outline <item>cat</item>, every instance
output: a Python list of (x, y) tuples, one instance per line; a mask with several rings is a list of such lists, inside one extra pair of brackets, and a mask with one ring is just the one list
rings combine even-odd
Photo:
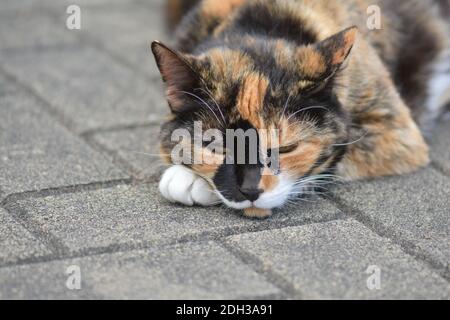
[[(443, 110), (450, 97), (450, 30), (448, 22), (448, 0), (203, 0), (187, 3), (190, 10), (178, 26), (174, 48), (157, 41), (152, 43), (152, 51), (166, 88), (166, 96), (171, 114), (161, 129), (161, 154), (172, 166), (164, 172), (159, 185), (160, 192), (169, 201), (188, 205), (212, 206), (220, 203), (242, 212), (249, 217), (264, 218), (272, 215), (272, 209), (278, 208), (321, 184), (324, 179), (336, 177), (347, 181), (411, 173), (429, 164), (429, 151), (424, 135)], [(279, 154), (279, 171), (272, 172), (262, 163), (228, 163), (220, 153), (216, 164), (173, 164), (169, 155), (175, 146), (171, 133), (180, 128), (192, 133), (195, 121), (200, 121), (205, 128), (223, 131), (230, 129), (274, 129), (279, 131), (278, 141), (258, 141), (258, 148), (265, 154), (276, 150)], [(369, 30), (367, 8), (374, 5), (381, 9), (381, 29)], [(182, 1), (171, 0), (172, 11)], [(208, 154), (206, 148), (201, 147), (201, 153)]]

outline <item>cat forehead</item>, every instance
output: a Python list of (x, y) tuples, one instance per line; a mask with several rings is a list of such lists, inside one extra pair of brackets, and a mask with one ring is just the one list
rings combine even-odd
[(295, 46), (288, 42), (283, 40), (277, 40), (266, 42), (261, 44), (253, 38), (249, 37), (247, 45), (242, 47), (233, 49), (221, 47), (222, 48), (213, 48), (200, 56), (200, 60), (206, 62), (209, 74), (235, 79), (242, 78), (245, 74), (255, 70), (266, 74), (267, 77), (271, 78), (271, 74), (288, 73), (292, 78), (300, 77), (312, 79), (318, 78), (327, 71), (329, 57), (327, 57), (313, 46)]
[(260, 111), (266, 95), (271, 96), (276, 105), (283, 102), (276, 99), (284, 100), (288, 94), (298, 95), (315, 83), (322, 81), (324, 75), (328, 70), (326, 57), (311, 46), (299, 47), (294, 47), (282, 41), (273, 41), (270, 49), (263, 52), (251, 52), (240, 49), (229, 49), (217, 48), (209, 51), (200, 58), (203, 63), (200, 69), (203, 77), (214, 89), (215, 97), (230, 102), (230, 95), (233, 100), (237, 97), (236, 103), (244, 118), (248, 118), (249, 111)]

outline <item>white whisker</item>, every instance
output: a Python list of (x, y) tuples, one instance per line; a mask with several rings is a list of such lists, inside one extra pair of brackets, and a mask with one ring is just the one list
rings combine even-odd
[(128, 150), (126, 151), (131, 153), (143, 155), (153, 158), (160, 158), (158, 159), (155, 160), (161, 161), (160, 157), (169, 157), (173, 155), (169, 154), (163, 154), (161, 153), (157, 154), (153, 154), (142, 152)]
[(355, 144), (359, 142), (365, 138), (367, 136), (368, 132), (368, 131), (366, 132), (358, 139), (352, 142), (340, 144), (334, 144), (331, 146), (347, 146)]
[(283, 110), (282, 115), (280, 119), (280, 122), (284, 117), (289, 104), (290, 99), (292, 95), (292, 93), (290, 93), (285, 103)]
[(221, 122), (221, 121), (217, 115), (211, 107), (201, 98), (197, 95), (189, 92), (184, 91), (180, 91), (180, 92), (188, 95), (193, 97), (197, 99), (201, 102), (210, 110), (217, 120), (220, 125), (225, 126), (225, 124)]
[(225, 116), (224, 118), (224, 114), (223, 114), (219, 105), (216, 99), (214, 98), (209, 90), (206, 90), (202, 88), (198, 88), (207, 94), (212, 100), (215, 104), (224, 122), (224, 124), (227, 122)]
[(287, 119), (288, 121), (296, 115), (301, 112), (308, 111), (306, 110), (318, 109), (322, 109), (328, 111), (329, 111), (329, 109), (323, 106), (314, 106), (310, 107), (307, 107), (299, 110), (295, 112)]

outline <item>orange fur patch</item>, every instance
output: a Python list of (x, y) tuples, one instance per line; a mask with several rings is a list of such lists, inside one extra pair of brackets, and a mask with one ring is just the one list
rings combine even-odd
[(353, 28), (345, 32), (343, 41), (344, 43), (343, 47), (338, 50), (333, 56), (332, 63), (333, 65), (337, 65), (342, 64), (349, 53), (356, 39), (357, 32), (357, 28)]
[(205, 15), (209, 15), (219, 17), (226, 17), (231, 14), (234, 9), (239, 6), (243, 4), (246, 0), (203, 0), (202, 5), (202, 10)]
[(271, 191), (276, 187), (279, 182), (279, 181), (278, 177), (273, 174), (270, 169), (266, 168), (265, 167), (259, 184), (259, 188), (267, 192)]
[(302, 48), (297, 51), (297, 58), (299, 62), (300, 71), (304, 74), (309, 77), (314, 77), (323, 74), (326, 70), (326, 65), (324, 57), (317, 51), (313, 47), (309, 46), (308, 47)]
[(323, 145), (318, 141), (310, 141), (312, 142), (302, 143), (298, 149), (292, 153), (281, 157), (280, 162), (281, 169), (294, 175), (299, 177), (303, 175), (308, 172), (320, 156), (322, 151)]
[(224, 157), (222, 154), (214, 153), (210, 150), (205, 148), (200, 149), (202, 150), (198, 150), (201, 154), (201, 164), (193, 164), (192, 167), (193, 170), (198, 173), (202, 176), (212, 179), (216, 173), (220, 165), (223, 163)]
[(249, 121), (254, 127), (258, 129), (262, 127), (262, 120), (260, 117), (259, 112), (263, 106), (264, 99), (269, 85), (269, 81), (264, 77), (256, 73), (252, 73), (246, 77), (237, 98), (237, 109), (239, 113), (243, 119)]
[(248, 208), (244, 210), (244, 216), (251, 218), (257, 218), (261, 219), (270, 217), (272, 215), (272, 211), (271, 210), (256, 208)]
[(221, 76), (231, 77), (233, 79), (239, 78), (241, 74), (251, 66), (251, 61), (246, 55), (239, 51), (230, 50), (226, 49), (213, 49), (208, 52), (207, 55), (212, 62), (212, 69), (207, 71), (215, 73)]

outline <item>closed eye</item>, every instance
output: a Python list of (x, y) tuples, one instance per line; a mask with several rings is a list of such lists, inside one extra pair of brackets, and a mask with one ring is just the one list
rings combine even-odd
[(298, 144), (290, 144), (292, 145), (283, 146), (279, 148), (279, 153), (281, 154), (285, 154), (290, 153), (296, 150), (298, 146)]
[[(278, 148), (278, 153), (281, 154), (287, 154), (292, 152), (296, 150), (298, 146), (298, 144), (290, 144), (292, 145), (283, 146)], [(270, 150), (269, 151), (269, 156), (270, 158), (273, 151), (277, 149), (272, 149)]]

